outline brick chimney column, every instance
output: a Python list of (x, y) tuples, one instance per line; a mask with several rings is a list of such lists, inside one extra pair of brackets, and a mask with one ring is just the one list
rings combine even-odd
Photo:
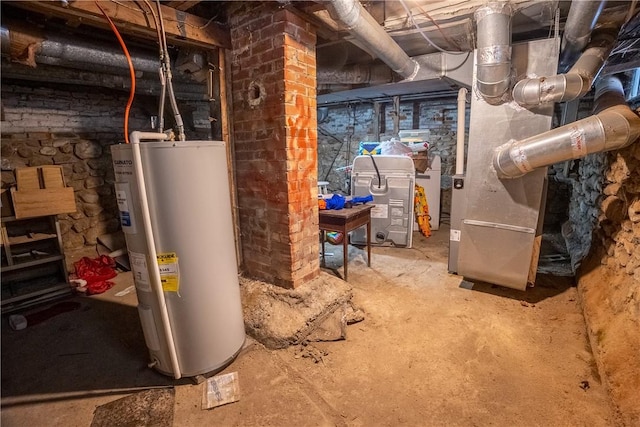
[(315, 29), (308, 23), (275, 2), (266, 2), (258, 6), (249, 3), (241, 4), (230, 10), (232, 49), (230, 53), (233, 102), (232, 119), (236, 159), (236, 173), (244, 271), (251, 276), (284, 287), (293, 288), (319, 275), (318, 215), (317, 200), (317, 143)]

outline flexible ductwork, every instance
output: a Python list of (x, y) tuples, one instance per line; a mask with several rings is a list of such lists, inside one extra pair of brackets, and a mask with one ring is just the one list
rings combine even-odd
[(518, 82), (513, 89), (513, 98), (519, 104), (526, 107), (536, 106), (544, 103), (569, 101), (584, 96), (591, 88), (593, 82), (602, 68), (614, 45), (616, 35), (614, 30), (595, 31), (593, 37), (587, 48), (567, 74), (560, 74), (555, 76), (525, 79)]
[(620, 149), (632, 143), (640, 137), (640, 118), (624, 102), (624, 94), (621, 82), (616, 77), (606, 77), (596, 86), (596, 107), (603, 110), (596, 110), (597, 114), (550, 131), (519, 141), (512, 141), (497, 148), (494, 156), (493, 165), (500, 178), (513, 178), (521, 176), (537, 168), (548, 166), (560, 162), (580, 158), (592, 153)]
[(346, 66), (339, 68), (332, 68), (318, 69), (316, 77), (318, 84), (381, 84), (388, 83), (393, 81), (393, 76), (389, 67), (383, 64), (369, 65), (354, 64), (350, 66)]
[(588, 0), (573, 0), (567, 18), (561, 46), (560, 69), (566, 71), (575, 61), (578, 56), (589, 42), (591, 34), (594, 28), (606, 1)]
[[(94, 72), (75, 69), (66, 69), (45, 65), (41, 65), (34, 69), (25, 65), (7, 62), (2, 62), (2, 78), (38, 82), (55, 82), (59, 84), (90, 86), (107, 88), (121, 91), (130, 89), (130, 80), (128, 76)], [(179, 82), (174, 84), (177, 96), (182, 100), (203, 100), (208, 99), (205, 84)], [(161, 88), (156, 75), (146, 78), (139, 78), (136, 82), (136, 94), (158, 96)]]
[(404, 51), (386, 32), (362, 6), (358, 0), (332, 0), (327, 3), (327, 7), (333, 18), (342, 22), (347, 28), (350, 33), (372, 53), (384, 62), (394, 71), (404, 78), (409, 80), (413, 79), (419, 70), (419, 66), (417, 62), (409, 57)]
[[(123, 53), (118, 50), (118, 46), (93, 42), (87, 43), (76, 37), (71, 37), (59, 34), (49, 34), (39, 35), (23, 28), (3, 27), (0, 32), (2, 39), (2, 54), (11, 55), (13, 60), (33, 66), (40, 62), (69, 68), (86, 69), (90, 70), (97, 66), (113, 68), (122, 68), (128, 70), (128, 63)], [(156, 55), (141, 52), (131, 51), (132, 61), (136, 70), (146, 72), (157, 73), (160, 66), (159, 61)]]
[(509, 3), (497, 2), (478, 8), (474, 14), (477, 28), (477, 56), (476, 60), (477, 88), (480, 94), (488, 101), (501, 98), (510, 87), (511, 69), (511, 20), (512, 10)]

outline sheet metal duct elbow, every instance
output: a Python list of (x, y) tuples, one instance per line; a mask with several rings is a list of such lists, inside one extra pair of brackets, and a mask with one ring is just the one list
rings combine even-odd
[(478, 42), (477, 43), (477, 58), (476, 62), (477, 86), (478, 91), (487, 101), (500, 99), (509, 89), (511, 81), (511, 24), (512, 8), (508, 2), (492, 2), (478, 8), (474, 14), (476, 21)]
[(328, 9), (334, 18), (340, 21), (348, 28), (349, 32), (368, 48), (370, 51), (384, 62), (394, 71), (407, 80), (412, 80), (417, 74), (419, 70), (419, 64), (407, 55), (404, 51), (386, 32), (366, 10), (362, 6), (358, 0), (331, 0), (327, 5)]
[(589, 45), (568, 73), (549, 77), (532, 78), (520, 80), (514, 87), (512, 95), (514, 100), (519, 104), (525, 107), (532, 107), (547, 103), (570, 101), (581, 97), (588, 93), (593, 83), (603, 66), (615, 42), (615, 35), (612, 28), (596, 32)]
[(493, 166), (500, 178), (515, 178), (523, 175), (535, 169), (564, 161), (580, 158), (592, 153), (620, 149), (636, 141), (640, 136), (640, 118), (625, 104), (617, 104), (610, 106), (613, 102), (624, 101), (622, 86), (617, 78), (609, 77), (602, 83), (603, 89), (599, 91), (596, 105), (600, 105), (605, 108), (592, 116), (538, 135), (518, 141), (511, 141), (497, 148), (493, 160)]

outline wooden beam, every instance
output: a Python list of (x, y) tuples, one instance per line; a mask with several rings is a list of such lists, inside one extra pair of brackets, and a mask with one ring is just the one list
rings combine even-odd
[(196, 5), (202, 1), (199, 0), (176, 0), (174, 1), (170, 1), (164, 4), (168, 7), (174, 8), (174, 9), (182, 11), (186, 11), (195, 6)]
[(326, 40), (334, 41), (339, 39), (339, 36), (334, 29), (332, 29), (323, 21), (314, 15), (310, 14), (305, 11), (298, 8), (291, 4), (286, 4), (284, 8), (297, 15), (297, 16), (313, 25), (316, 29), (316, 34)]
[(228, 177), (229, 181), (234, 229), (236, 256), (238, 265), (243, 265), (243, 259), (239, 213), (237, 190), (234, 136), (232, 128), (231, 118), (233, 113), (232, 108), (231, 67), (232, 54), (230, 50), (226, 50), (220, 49), (218, 63), (219, 74), (221, 126), (222, 136), (226, 149), (228, 169)]
[[(179, 45), (195, 46), (206, 49), (214, 47), (231, 48), (229, 31), (213, 22), (209, 22), (205, 19), (165, 6), (161, 6), (167, 38), (169, 42)], [(78, 19), (88, 25), (108, 29), (109, 25), (94, 1), (79, 1), (69, 2), (68, 7), (63, 7), (60, 1), (43, 0), (45, 1), (15, 1), (7, 2), (19, 8), (47, 15), (71, 20)], [(121, 33), (157, 40), (157, 34), (152, 16), (148, 10), (139, 7), (135, 1), (117, 2), (100, 0), (100, 5), (115, 23)]]

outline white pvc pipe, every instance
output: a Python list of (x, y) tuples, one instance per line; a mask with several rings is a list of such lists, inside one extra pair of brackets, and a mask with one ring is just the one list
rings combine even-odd
[(463, 87), (458, 91), (457, 118), (457, 134), (456, 157), (456, 162), (455, 175), (462, 175), (464, 172), (465, 135), (466, 105), (466, 101), (467, 89)]
[(151, 221), (141, 157), (140, 144), (140, 140), (144, 139), (149, 140), (166, 140), (168, 135), (161, 133), (143, 132), (135, 131), (130, 134), (130, 138), (133, 154), (133, 160), (140, 200), (147, 247), (150, 260), (151, 280), (152, 287), (157, 298), (160, 310), (161, 321), (168, 348), (170, 360), (174, 371), (174, 375), (175, 379), (181, 379), (181, 373), (174, 340), (169, 318), (168, 312), (157, 261), (157, 256)]

